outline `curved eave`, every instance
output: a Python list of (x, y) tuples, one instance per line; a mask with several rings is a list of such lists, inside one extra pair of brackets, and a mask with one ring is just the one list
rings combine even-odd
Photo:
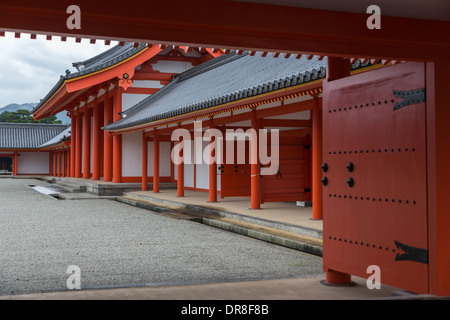
[(65, 140), (61, 141), (58, 143), (47, 146), (40, 148), (39, 149), (40, 153), (42, 151), (50, 151), (58, 149), (68, 148), (70, 146), (71, 142), (70, 138), (69, 140)]
[(64, 81), (54, 94), (41, 106), (33, 112), (33, 116), (35, 121), (45, 118), (53, 114), (55, 114), (61, 111), (58, 107), (64, 102), (69, 100), (72, 95), (68, 95), (68, 92)]
[(235, 108), (244, 107), (251, 107), (252, 104), (262, 104), (284, 97), (288, 98), (294, 95), (313, 90), (317, 90), (317, 93), (321, 92), (323, 78), (314, 81), (290, 87), (286, 87), (256, 96), (242, 99), (195, 111), (169, 117), (159, 120), (145, 122), (147, 119), (142, 119), (141, 121), (146, 123), (136, 123), (136, 124), (125, 128), (113, 129), (105, 129), (112, 135), (122, 134), (124, 133), (144, 130), (163, 125), (185, 121), (197, 118), (206, 117), (215, 114), (229, 111)]
[(51, 96), (40, 106), (33, 112), (34, 119), (37, 120), (42, 119), (62, 111), (73, 98), (82, 93), (82, 90), (86, 90), (91, 87), (105, 82), (115, 78), (120, 78), (125, 73), (134, 74), (134, 69), (141, 64), (158, 54), (162, 49), (158, 46), (154, 45), (154, 46), (145, 48), (133, 56), (107, 68), (92, 73), (69, 79), (64, 79), (60, 85), (60, 86), (55, 89), (55, 93)]

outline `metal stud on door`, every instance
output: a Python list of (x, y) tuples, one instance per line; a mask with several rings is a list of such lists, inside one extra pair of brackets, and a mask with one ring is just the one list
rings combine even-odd
[(324, 252), (323, 256), (324, 270), (332, 270), (367, 278), (367, 266), (378, 265), (381, 271), (381, 279), (384, 283), (415, 292), (424, 293), (428, 292), (426, 163), (425, 90), (424, 64), (408, 62), (375, 70), (345, 78), (324, 83), (323, 110), (323, 156), (324, 162), (323, 169)]

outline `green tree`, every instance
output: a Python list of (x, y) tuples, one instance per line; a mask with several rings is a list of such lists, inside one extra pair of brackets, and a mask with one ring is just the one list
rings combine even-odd
[(57, 117), (54, 115), (48, 117), (37, 121), (36, 120), (35, 122), (33, 117), (28, 110), (22, 109), (20, 109), (15, 112), (12, 112), (6, 111), (0, 114), (0, 122), (19, 123), (39, 123), (58, 124), (62, 124), (62, 120), (57, 120)]

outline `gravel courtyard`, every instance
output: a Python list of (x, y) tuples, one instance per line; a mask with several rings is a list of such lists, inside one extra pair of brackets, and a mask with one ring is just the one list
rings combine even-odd
[(0, 178), (0, 295), (5, 295), (68, 290), (66, 282), (70, 275), (66, 269), (73, 264), (81, 269), (81, 289), (150, 286), (190, 283), (215, 282), (260, 279), (323, 277), (321, 258), (210, 227), (191, 221), (174, 219), (110, 200), (80, 200), (62, 201), (53, 199), (30, 188), (26, 185), (48, 185), (40, 180)]

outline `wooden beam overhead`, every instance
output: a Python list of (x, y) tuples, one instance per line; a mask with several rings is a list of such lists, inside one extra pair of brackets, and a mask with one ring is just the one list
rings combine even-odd
[(286, 119), (261, 119), (261, 123), (263, 127), (312, 127), (312, 123), (311, 120), (306, 120)]
[(146, 88), (134, 87), (130, 87), (123, 93), (130, 94), (148, 94), (150, 95), (155, 93), (160, 89), (156, 88)]
[(151, 72), (136, 72), (134, 76), (133, 75), (133, 80), (148, 80), (165, 81), (169, 81), (173, 79), (173, 73), (163, 73), (155, 71)]
[(164, 43), (170, 45), (179, 45), (220, 48), (236, 48), (250, 51), (255, 50), (263, 51), (341, 56), (358, 56), (401, 60), (448, 59), (450, 47), (450, 23), (445, 21), (417, 19), (382, 15), (382, 27), (378, 30), (371, 30), (365, 25), (369, 15), (360, 13), (313, 9), (237, 1), (217, 0), (212, 4), (210, 0), (179, 1), (176, 5), (167, 1), (151, 1), (139, 3), (139, 5), (111, 6), (109, 1), (103, 0), (94, 1), (78, 0), (77, 4), (82, 10), (83, 29), (68, 29), (66, 25), (67, 16), (66, 11), (67, 5), (58, 0), (48, 0), (43, 2), (24, 0), (3, 0), (0, 4), (0, 30), (69, 36), (81, 38), (116, 39), (122, 43), (126, 41), (135, 42)]

